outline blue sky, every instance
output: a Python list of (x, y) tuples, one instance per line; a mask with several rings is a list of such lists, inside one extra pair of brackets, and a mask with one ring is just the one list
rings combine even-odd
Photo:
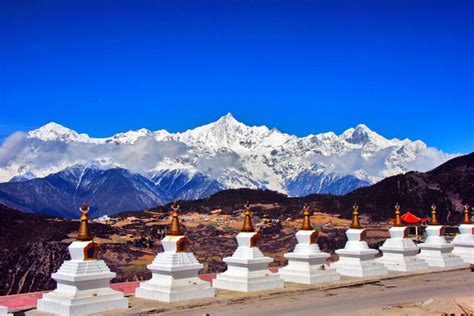
[(420, 139), (447, 152), (474, 152), (474, 43), (474, 1), (440, 1), (387, 0), (267, 1), (36, 1), (0, 1), (0, 140), (16, 130), (30, 130), (52, 121), (96, 137), (109, 136), (117, 132), (145, 127), (154, 130), (163, 128), (173, 132), (185, 130), (214, 120), (230, 111), (237, 119), (251, 125), (266, 125), (299, 136), (332, 130), (338, 133), (361, 122), (387, 137)]

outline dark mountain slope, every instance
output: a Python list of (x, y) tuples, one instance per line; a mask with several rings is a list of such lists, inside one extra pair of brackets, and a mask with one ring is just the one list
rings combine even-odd
[[(239, 208), (248, 200), (252, 203), (274, 203), (280, 213), (292, 213), (301, 208), (304, 203), (309, 203), (318, 210), (350, 216), (353, 203), (358, 202), (362, 213), (368, 214), (375, 220), (386, 219), (392, 216), (394, 203), (399, 202), (403, 211), (409, 210), (419, 216), (429, 215), (431, 203), (437, 203), (441, 220), (454, 222), (458, 220), (464, 203), (474, 204), (474, 152), (451, 160), (427, 173), (411, 172), (387, 178), (371, 186), (360, 188), (348, 194), (340, 196), (315, 194), (298, 198), (290, 198), (283, 194), (264, 190), (237, 189), (220, 191), (208, 198), (182, 202), (182, 208), (206, 212), (212, 208), (221, 207), (229, 211), (234, 208)], [(118, 168), (105, 170), (98, 168), (77, 166), (41, 179), (35, 179), (19, 183), (8, 183), (0, 184), (0, 202), (21, 210), (33, 212), (41, 212), (60, 216), (75, 217), (79, 206), (85, 200), (91, 205), (91, 216), (95, 217), (106, 214), (114, 214), (124, 211), (145, 209), (168, 202), (173, 198), (170, 194), (170, 190), (178, 192), (181, 199), (187, 199), (195, 183), (208, 180), (197, 177), (192, 180), (181, 174), (170, 174), (162, 175), (162, 179), (154, 179), (159, 185), (139, 175), (129, 173), (127, 170)], [(218, 184), (209, 181), (207, 195), (218, 189)]]
[[(457, 223), (460, 219), (464, 203), (474, 204), (474, 153), (455, 158), (433, 170), (426, 173), (412, 172), (387, 178), (371, 186), (358, 189), (344, 196), (324, 195), (316, 194), (298, 198), (291, 198), (273, 191), (244, 189), (225, 190), (215, 194), (206, 199), (181, 202), (183, 212), (190, 211), (207, 212), (215, 208), (222, 208), (228, 212), (242, 208), (246, 200), (254, 204), (266, 204), (273, 203), (275, 207), (265, 212), (271, 212), (274, 217), (297, 216), (305, 203), (309, 203), (313, 209), (331, 213), (341, 214), (345, 217), (349, 218), (352, 211), (352, 206), (356, 201), (359, 205), (361, 214), (368, 214), (374, 220), (386, 220), (393, 217), (394, 204), (399, 201), (403, 211), (410, 211), (419, 216), (429, 216), (432, 202), (437, 204), (439, 217), (444, 222)], [(260, 213), (260, 209), (256, 207), (255, 211)], [(163, 209), (160, 207), (153, 210)]]
[(474, 153), (466, 155), (455, 158), (426, 173), (411, 172), (387, 178), (369, 187), (361, 188), (350, 193), (340, 199), (341, 207), (337, 209), (333, 208), (331, 211), (340, 211), (347, 210), (354, 201), (358, 201), (366, 212), (377, 218), (387, 218), (392, 216), (394, 202), (398, 201), (404, 210), (410, 210), (420, 216), (424, 215), (428, 216), (431, 210), (430, 205), (436, 202), (438, 209), (438, 213), (442, 221), (459, 222), (465, 202), (474, 206)]
[[(64, 260), (69, 259), (67, 248), (70, 241), (66, 243), (60, 241), (70, 238), (67, 236), (76, 231), (79, 225), (77, 220), (57, 219), (43, 215), (22, 213), (0, 204), (0, 295), (6, 295), (54, 288), (56, 282), (50, 278), (52, 272), (56, 272)], [(94, 223), (90, 226), (95, 236), (104, 237), (115, 232), (110, 226)]]
[(74, 166), (58, 173), (52, 174), (44, 178), (39, 178), (17, 183), (0, 183), (0, 202), (11, 207), (28, 212), (42, 213), (57, 216), (76, 217), (78, 205), (86, 200), (91, 207), (91, 217), (96, 217), (107, 214), (114, 214), (121, 211), (143, 209), (148, 207), (165, 203), (171, 199), (151, 181), (140, 175), (131, 173), (125, 169), (117, 168), (104, 170), (88, 166)]

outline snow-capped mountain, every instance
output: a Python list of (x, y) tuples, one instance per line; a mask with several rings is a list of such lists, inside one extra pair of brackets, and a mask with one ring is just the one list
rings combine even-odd
[(115, 167), (110, 168), (103, 166), (100, 162), (94, 161), (83, 165), (74, 165), (59, 172), (51, 174), (43, 178), (38, 178), (18, 183), (9, 182), (0, 184), (0, 202), (20, 210), (31, 212), (40, 212), (55, 215), (70, 217), (77, 217), (78, 207), (83, 201), (87, 201), (91, 208), (91, 216), (98, 217), (107, 214), (114, 214), (121, 211), (127, 211), (140, 210), (168, 202), (171, 198), (149, 179), (138, 174), (132, 174), (127, 170)]
[(145, 129), (120, 133), (107, 138), (95, 138), (79, 133), (55, 123), (50, 123), (27, 133), (17, 133), (7, 138), (0, 148), (0, 181), (5, 182), (15, 177), (27, 174), (42, 177), (58, 172), (77, 164), (83, 165), (91, 161), (99, 161), (103, 168), (121, 168), (142, 176), (163, 190), (168, 198), (194, 198), (206, 196), (224, 188), (265, 188), (297, 196), (313, 193), (343, 194), (362, 186), (376, 182), (386, 177), (411, 170), (427, 171), (453, 157), (427, 145), (421, 141), (387, 139), (361, 124), (338, 135), (329, 132), (299, 137), (283, 133), (274, 128), (270, 129), (265, 126), (248, 126), (238, 121), (229, 113), (212, 123), (179, 133), (170, 133), (164, 130), (152, 131)]

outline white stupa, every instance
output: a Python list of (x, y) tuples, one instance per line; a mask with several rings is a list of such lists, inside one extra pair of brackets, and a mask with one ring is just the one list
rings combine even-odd
[(203, 298), (208, 297), (214, 297), (215, 293), (215, 289), (211, 288), (211, 284), (202, 280), (197, 276), (199, 271), (204, 266), (198, 262), (193, 253), (189, 251), (189, 241), (183, 234), (180, 229), (178, 215), (179, 206), (175, 203), (172, 206), (172, 221), (166, 237), (162, 239), (162, 244), (164, 248), (164, 252), (157, 255), (152, 263), (147, 268), (152, 271), (152, 277), (149, 281), (142, 282), (136, 290), (136, 297), (167, 302), (172, 302)]
[(232, 256), (222, 259), (228, 264), (228, 269), (224, 272), (217, 275), (212, 284), (215, 288), (235, 291), (246, 292), (265, 290), (284, 287), (284, 283), (278, 273), (273, 273), (267, 268), (274, 259), (264, 256), (258, 247), (261, 237), (259, 234), (254, 231), (251, 221), (250, 208), (248, 202), (246, 205), (244, 224), (240, 233), (236, 236), (238, 247)]
[(339, 261), (335, 262), (331, 266), (336, 268), (336, 271), (340, 274), (345, 276), (362, 277), (374, 276), (387, 274), (388, 270), (383, 264), (376, 261), (374, 257), (378, 254), (377, 250), (369, 248), (365, 240), (366, 236), (366, 230), (361, 228), (358, 216), (358, 207), (356, 203), (354, 207), (352, 223), (349, 230), (346, 231), (346, 235), (348, 239), (343, 249), (336, 250), (336, 252), (339, 256)]
[(8, 312), (8, 308), (5, 306), (0, 306), (0, 316), (13, 316), (13, 314), (9, 313)]
[(464, 208), (464, 218), (462, 223), (459, 227), (459, 232), (451, 243), (454, 247), (452, 253), (460, 257), (466, 263), (474, 264), (474, 224), (471, 223), (471, 215), (469, 209), (469, 205), (466, 204)]
[(452, 253), (454, 246), (448, 243), (447, 242), (444, 236), (444, 228), (438, 221), (436, 211), (436, 207), (433, 203), (432, 208), (430, 225), (426, 229), (427, 237), (424, 243), (420, 244), (419, 246), (421, 250), (417, 257), (426, 261), (430, 267), (449, 267), (463, 264), (462, 259)]
[(124, 297), (123, 293), (110, 288), (110, 280), (114, 278), (116, 274), (111, 272), (103, 260), (97, 260), (97, 256), (100, 250), (99, 245), (94, 242), (89, 230), (87, 213), (90, 210), (84, 202), (81, 208), (82, 215), (80, 221), (80, 227), (78, 237), (69, 247), (69, 252), (72, 259), (64, 262), (56, 273), (52, 274), (52, 278), (57, 282), (57, 286), (56, 290), (43, 295), (42, 299), (39, 299), (37, 303), (37, 310), (60, 315), (83, 315), (108, 311), (128, 308), (128, 299)]
[(408, 237), (408, 227), (402, 227), (402, 221), (401, 223), (399, 204), (397, 203), (395, 207), (395, 225), (389, 229), (390, 236), (379, 249), (383, 252), (383, 256), (376, 261), (384, 264), (389, 270), (406, 272), (424, 269), (428, 269), (428, 265), (424, 260), (417, 257), (419, 251), (419, 247)]
[(312, 228), (310, 221), (310, 213), (306, 204), (303, 211), (304, 218), (302, 228), (295, 234), (298, 242), (293, 252), (285, 254), (285, 257), (288, 258), (288, 265), (279, 270), (281, 278), (286, 282), (291, 282), (307, 284), (311, 284), (331, 281), (340, 280), (340, 275), (336, 272), (335, 268), (329, 267), (325, 264), (326, 260), (330, 255), (324, 252), (321, 252), (317, 243), (318, 235), (318, 231)]

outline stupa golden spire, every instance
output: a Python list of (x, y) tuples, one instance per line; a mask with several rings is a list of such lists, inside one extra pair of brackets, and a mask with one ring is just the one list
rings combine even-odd
[(244, 217), (245, 215), (243, 226), (241, 230), (241, 232), (254, 232), (254, 229), (251, 220), (251, 216), (250, 205), (248, 201), (247, 202), (244, 207), (245, 207)]
[(464, 215), (463, 219), (462, 224), (471, 224), (471, 220), (470, 207), (468, 204), (465, 204), (464, 209)]
[(359, 217), (358, 206), (356, 202), (353, 206), (352, 219), (352, 224), (351, 222), (350, 228), (355, 229), (360, 229), (361, 227), (359, 220)]
[(401, 214), (400, 210), (400, 206), (398, 202), (397, 202), (395, 206), (395, 221), (394, 226), (397, 227), (401, 227), (402, 225), (402, 223), (400, 214)]
[(309, 207), (306, 203), (303, 208), (303, 217), (304, 215), (303, 223), (301, 229), (302, 230), (313, 230), (310, 219), (310, 214)]
[(87, 212), (88, 214), (89, 209), (86, 203), (84, 202), (81, 207), (80, 210), (82, 214), (80, 218), (80, 223), (79, 232), (77, 238), (77, 240), (82, 241), (89, 241), (93, 239), (93, 236), (91, 235), (88, 223), (88, 217)]
[(171, 215), (172, 217), (171, 223), (168, 230), (167, 235), (174, 236), (178, 236), (183, 235), (182, 230), (181, 232), (180, 227), (178, 215), (179, 206), (175, 200), (171, 207), (172, 211)]
[(437, 208), (435, 204), (433, 203), (431, 207), (432, 210), (431, 213), (430, 225), (438, 225), (440, 224), (438, 220), (437, 215), (436, 208)]

